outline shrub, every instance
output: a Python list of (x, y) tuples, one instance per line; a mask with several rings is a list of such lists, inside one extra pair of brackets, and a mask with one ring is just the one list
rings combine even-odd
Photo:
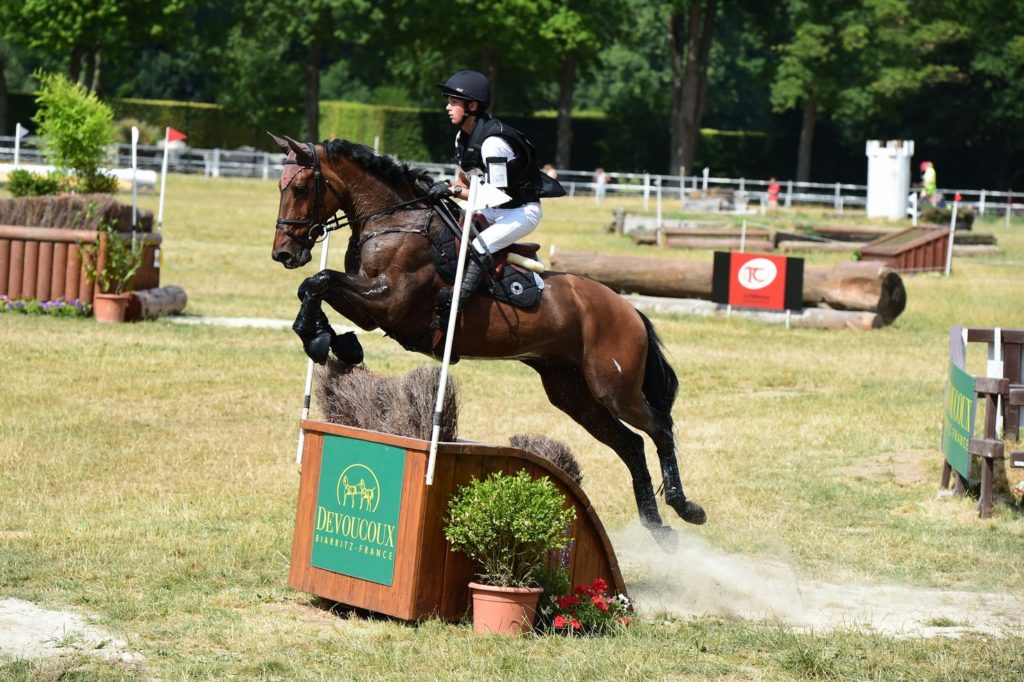
[(142, 263), (144, 246), (141, 239), (129, 244), (116, 232), (112, 223), (104, 223), (100, 230), (106, 233), (106, 250), (103, 269), (99, 269), (100, 242), (90, 244), (79, 242), (83, 257), (83, 265), (89, 283), (99, 283), (101, 293), (119, 294), (132, 290), (132, 281)]
[(37, 131), (43, 142), (45, 156), (59, 170), (69, 172), (86, 183), (103, 183), (96, 180), (107, 147), (114, 139), (113, 112), (109, 106), (99, 100), (95, 94), (72, 82), (62, 75), (37, 72), (36, 76), (41, 84), (36, 96), (38, 107), (35, 120), (38, 125)]
[(533, 587), (540, 581), (549, 552), (561, 551), (568, 542), (567, 530), (575, 515), (575, 508), (566, 508), (564, 496), (547, 477), (534, 479), (524, 469), (511, 476), (496, 472), (485, 480), (473, 479), (468, 485), (461, 487), (449, 503), (445, 533), (454, 550), (466, 554), (479, 564), (479, 582), (502, 587)]
[(8, 175), (8, 189), (14, 197), (37, 196), (53, 195), (57, 194), (62, 190), (63, 182), (63, 177), (60, 173), (41, 174), (33, 173), (24, 169), (16, 169)]

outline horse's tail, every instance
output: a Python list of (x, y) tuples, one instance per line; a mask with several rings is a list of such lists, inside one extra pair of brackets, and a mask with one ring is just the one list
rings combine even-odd
[(670, 428), (672, 424), (671, 410), (678, 391), (678, 380), (674, 371), (668, 362), (662, 350), (663, 345), (650, 320), (642, 312), (637, 311), (644, 323), (647, 332), (648, 344), (646, 363), (643, 385), (643, 393), (648, 403)]

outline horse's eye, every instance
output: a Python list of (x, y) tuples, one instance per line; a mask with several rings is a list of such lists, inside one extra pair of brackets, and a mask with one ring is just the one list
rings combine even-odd
[(294, 193), (299, 196), (305, 196), (308, 191), (306, 185), (296, 185), (294, 188)]

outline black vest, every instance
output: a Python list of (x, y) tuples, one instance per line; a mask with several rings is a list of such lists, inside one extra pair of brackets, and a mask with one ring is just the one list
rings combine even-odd
[(470, 136), (461, 131), (458, 135), (454, 160), (463, 170), (476, 170), (487, 171), (481, 152), (483, 141), (492, 136), (500, 136), (510, 144), (516, 157), (508, 163), (507, 172), (509, 185), (506, 190), (512, 200), (500, 208), (513, 208), (537, 201), (542, 197), (556, 197), (565, 195), (565, 191), (557, 182), (540, 171), (536, 164), (536, 156), (533, 146), (521, 132), (484, 113), (479, 118)]

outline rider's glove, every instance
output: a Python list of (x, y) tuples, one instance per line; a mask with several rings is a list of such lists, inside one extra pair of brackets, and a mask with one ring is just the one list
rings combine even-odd
[(445, 198), (453, 196), (453, 194), (448, 184), (444, 182), (437, 182), (427, 190), (427, 196), (434, 201), (439, 201)]

